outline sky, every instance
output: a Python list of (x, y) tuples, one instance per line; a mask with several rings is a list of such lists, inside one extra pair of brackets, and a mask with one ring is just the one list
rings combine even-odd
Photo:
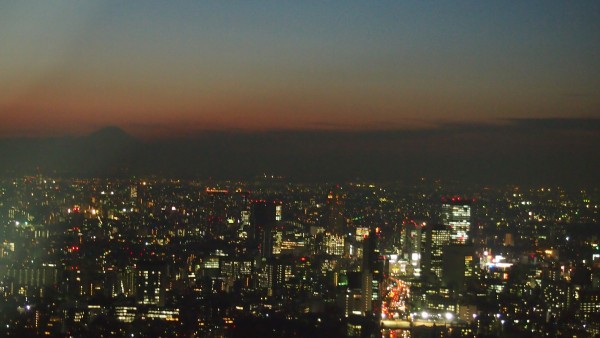
[(282, 130), (324, 131), (430, 130), (455, 125), (501, 125), (517, 121), (600, 118), (600, 1), (454, 1), (121, 1), (48, 1), (2, 2), (0, 12), (0, 137), (82, 135), (112, 124), (136, 136), (148, 139), (192, 135), (206, 131), (270, 132)]

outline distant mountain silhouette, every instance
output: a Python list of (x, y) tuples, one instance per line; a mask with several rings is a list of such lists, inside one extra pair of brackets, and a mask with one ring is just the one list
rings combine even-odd
[(73, 140), (76, 142), (72, 146), (73, 154), (77, 156), (71, 159), (77, 163), (75, 167), (83, 174), (98, 176), (107, 175), (117, 175), (126, 174), (130, 168), (136, 152), (140, 151), (142, 147), (142, 143), (118, 127), (106, 127), (86, 136)]
[(108, 126), (94, 132), (82, 138), (89, 142), (90, 142), (118, 144), (133, 144), (140, 143), (137, 139), (130, 135), (120, 128), (115, 126)]
[(16, 139), (8, 139), (0, 140), (0, 158), (6, 159), (0, 163), (0, 172), (17, 175), (31, 173), (40, 170), (46, 173), (51, 174), (82, 176), (103, 176), (124, 175), (131, 164), (132, 155), (142, 147), (142, 143), (117, 127), (107, 127), (88, 135), (77, 137), (64, 137)]
[(304, 181), (340, 181), (357, 179), (388, 181), (402, 180), (411, 181), (423, 176), (442, 179), (487, 184), (517, 183), (522, 184), (600, 185), (600, 157), (596, 154), (600, 146), (600, 123), (596, 120), (585, 121), (569, 120), (557, 122), (551, 120), (516, 120), (507, 125), (497, 126), (471, 125), (442, 127), (437, 129), (406, 131), (341, 132), (325, 131), (281, 131), (249, 133), (221, 132), (204, 132), (193, 138), (142, 142), (117, 127), (108, 127), (80, 137), (28, 138), (0, 139), (0, 174), (11, 176), (36, 173), (38, 169), (43, 173), (53, 175), (93, 177), (128, 177), (134, 175), (160, 175), (170, 177), (244, 179), (251, 178), (266, 172)]

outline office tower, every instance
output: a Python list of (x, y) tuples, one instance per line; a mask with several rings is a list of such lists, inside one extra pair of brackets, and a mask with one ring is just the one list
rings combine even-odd
[(421, 267), (424, 272), (430, 272), (434, 274), (439, 278), (442, 278), (444, 248), (450, 244), (451, 236), (450, 230), (441, 224), (427, 224), (424, 229), (425, 244), (422, 253)]
[(281, 293), (282, 290), (287, 288), (290, 289), (295, 287), (291, 281), (294, 277), (295, 267), (295, 259), (289, 256), (283, 257), (275, 257), (267, 261), (268, 273), (270, 274), (268, 279), (269, 281), (269, 293), (273, 292), (276, 293)]
[(22, 287), (26, 289), (30, 288), (33, 289), (38, 289), (54, 285), (58, 283), (60, 279), (59, 271), (55, 264), (48, 265), (47, 263), (41, 266), (10, 268), (4, 271), (0, 270), (0, 276), (12, 281), (10, 284), (12, 288), (6, 288), (9, 293), (14, 294)]
[(168, 266), (165, 262), (155, 261), (141, 261), (136, 264), (136, 300), (138, 304), (145, 305), (149, 305), (164, 306), (167, 288), (168, 272)]
[(409, 221), (403, 223), (402, 238), (402, 251), (404, 258), (410, 262), (414, 269), (415, 275), (419, 276), (421, 269), (421, 264), (425, 243), (424, 228), (427, 224), (424, 222)]
[(456, 244), (452, 244), (445, 247), (443, 252), (442, 281), (448, 288), (456, 292), (460, 292), (464, 291), (466, 287), (466, 283), (469, 278), (473, 277), (475, 264), (474, 257), (474, 249), (472, 245)]
[(226, 232), (226, 225), (225, 221), (228, 217), (229, 206), (228, 202), (230, 198), (229, 191), (225, 189), (207, 188), (206, 190), (208, 202), (208, 218), (207, 216), (208, 232), (214, 237), (222, 237)]
[(363, 272), (357, 272), (353, 271), (347, 273), (347, 283), (348, 287), (346, 291), (344, 306), (345, 308), (345, 316), (347, 317), (351, 315), (364, 315), (364, 309), (367, 304), (363, 300)]
[(138, 195), (138, 190), (137, 185), (131, 185), (130, 188), (130, 198), (133, 200), (137, 199)]
[(329, 232), (326, 232), (323, 237), (323, 242), (324, 250), (323, 250), (326, 254), (336, 256), (342, 256), (344, 253), (344, 245), (345, 241), (344, 237), (340, 235), (336, 235)]
[(460, 197), (451, 197), (453, 198), (443, 200), (442, 209), (442, 222), (450, 231), (451, 239), (451, 243), (456, 244), (466, 244), (469, 240), (471, 221), (471, 201)]
[(595, 290), (588, 289), (580, 292), (580, 297), (579, 310), (577, 315), (579, 319), (585, 321), (589, 321), (593, 316), (597, 316), (600, 310), (600, 290)]
[(277, 207), (279, 203), (271, 201), (259, 200), (252, 203), (250, 218), (252, 234), (251, 239), (258, 247), (261, 257), (266, 258), (272, 257), (273, 251), (273, 235), (272, 233), (277, 221)]
[[(286, 222), (284, 223), (278, 223), (273, 232), (273, 254), (278, 255), (282, 254), (284, 255), (289, 254), (298, 256), (306, 254), (308, 237), (304, 230), (305, 229), (302, 224), (295, 222)], [(343, 241), (340, 255), (343, 254)]]
[(346, 234), (347, 230), (346, 220), (344, 216), (344, 196), (339, 185), (329, 192), (326, 203), (327, 207), (326, 217), (324, 219), (327, 224), (324, 224), (326, 229), (337, 235)]
[(385, 262), (380, 255), (377, 245), (377, 235), (375, 231), (371, 230), (368, 237), (363, 240), (363, 254), (361, 267), (362, 293), (361, 297), (362, 303), (362, 312), (365, 316), (374, 314), (380, 310), (380, 306), (379, 287), (385, 276), (384, 269), (386, 265)]

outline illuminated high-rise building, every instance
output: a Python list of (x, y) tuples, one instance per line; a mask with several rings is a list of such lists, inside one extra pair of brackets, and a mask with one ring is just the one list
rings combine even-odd
[(424, 227), (427, 226), (425, 222), (410, 221), (406, 222), (403, 222), (402, 237), (403, 237), (402, 242), (403, 247), (402, 249), (404, 258), (410, 262), (414, 269), (415, 275), (419, 276), (421, 269), (421, 262), (425, 245)]
[(375, 230), (371, 230), (368, 237), (363, 240), (363, 252), (361, 268), (362, 290), (361, 298), (362, 304), (361, 312), (366, 316), (375, 315), (381, 310), (381, 301), (379, 297), (379, 288), (381, 283), (385, 277), (386, 262), (384, 258), (381, 256), (377, 246), (377, 234)]
[(435, 274), (438, 278), (442, 278), (443, 264), (443, 257), (445, 249), (450, 243), (451, 237), (450, 230), (445, 226), (441, 224), (429, 224), (424, 228), (425, 236), (425, 245), (422, 254), (421, 266), (423, 270)]
[(145, 261), (137, 262), (136, 269), (136, 299), (139, 305), (148, 305), (165, 306), (168, 272), (168, 266), (165, 262)]
[(452, 197), (454, 198), (444, 200), (442, 206), (442, 222), (450, 231), (451, 244), (465, 244), (469, 241), (469, 237), (471, 225), (471, 201), (458, 197)]
[(323, 237), (324, 251), (327, 254), (335, 256), (342, 256), (344, 253), (344, 245), (345, 241), (344, 237), (340, 235), (336, 235), (328, 232), (326, 232)]
[(272, 257), (273, 253), (273, 231), (278, 219), (281, 219), (281, 209), (276, 207), (280, 206), (280, 203), (272, 201), (259, 200), (252, 203), (250, 219), (252, 235), (251, 237), (254, 242), (258, 245), (261, 257), (266, 258)]
[(138, 190), (137, 185), (134, 185), (130, 186), (130, 198), (133, 200), (137, 199), (138, 195)]

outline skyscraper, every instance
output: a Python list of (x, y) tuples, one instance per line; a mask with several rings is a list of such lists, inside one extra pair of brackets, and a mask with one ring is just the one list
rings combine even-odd
[(466, 289), (467, 280), (473, 276), (474, 268), (476, 265), (473, 245), (457, 244), (452, 244), (444, 248), (444, 253), (442, 265), (442, 283), (455, 292), (461, 292)]
[(425, 233), (425, 245), (422, 253), (421, 266), (422, 270), (435, 274), (438, 278), (442, 278), (443, 262), (444, 249), (450, 244), (450, 230), (445, 226), (441, 224), (427, 224), (424, 229)]
[(402, 232), (403, 238), (402, 242), (403, 246), (403, 257), (410, 262), (414, 269), (415, 275), (419, 275), (421, 270), (421, 264), (424, 248), (425, 250), (425, 244), (424, 227), (426, 226), (426, 222), (412, 220), (403, 222), (403, 228)]
[(325, 219), (325, 228), (333, 233), (337, 235), (346, 234), (347, 228), (346, 220), (344, 216), (344, 195), (340, 187), (337, 186), (329, 192), (326, 203), (327, 207), (327, 211)]
[(460, 197), (453, 197), (449, 199), (443, 199), (442, 210), (442, 222), (450, 230), (451, 244), (465, 244), (469, 241), (469, 237), (471, 225), (471, 201)]
[(272, 257), (273, 251), (273, 235), (272, 233), (277, 221), (278, 216), (277, 207), (279, 203), (271, 201), (259, 200), (252, 203), (251, 213), (250, 217), (251, 217), (252, 240), (258, 245), (261, 257), (266, 258)]
[(384, 270), (386, 265), (384, 260), (380, 255), (377, 245), (377, 234), (375, 230), (371, 229), (368, 237), (363, 240), (363, 254), (361, 267), (362, 291), (362, 312), (365, 316), (374, 314), (377, 315), (381, 308), (381, 301), (379, 298), (379, 287), (385, 276)]

